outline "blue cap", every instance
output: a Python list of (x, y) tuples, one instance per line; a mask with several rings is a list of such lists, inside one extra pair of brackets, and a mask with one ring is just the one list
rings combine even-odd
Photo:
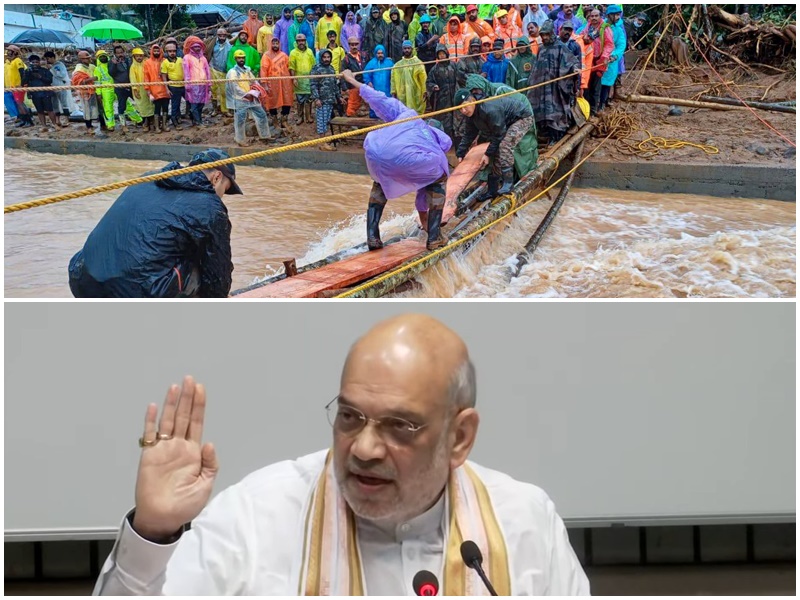
[(620, 5), (614, 4), (612, 4), (607, 7), (606, 12), (607, 16), (609, 14), (621, 14), (623, 11)]
[(402, 44), (403, 49), (404, 48), (409, 47), (413, 47), (413, 45), (411, 41), (409, 40), (404, 40)]
[(423, 23), (431, 23), (431, 17), (430, 19), (429, 15), (426, 14), (422, 16), (421, 16), (419, 20), (420, 24)]
[[(191, 166), (214, 162), (230, 158), (228, 154), (222, 150), (214, 148), (210, 148), (195, 155), (188, 164)], [(230, 180), (231, 184), (226, 193), (227, 195), (236, 194), (242, 195), (243, 193), (235, 180), (235, 166), (231, 164), (212, 167), (212, 168), (220, 171), (224, 176)]]

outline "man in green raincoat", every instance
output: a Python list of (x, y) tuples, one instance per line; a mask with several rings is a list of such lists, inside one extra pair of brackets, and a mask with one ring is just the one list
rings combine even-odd
[[(463, 107), (461, 113), (466, 119), (466, 130), (456, 153), (460, 160), (464, 157), (479, 134), (490, 142), (482, 163), (482, 167), (490, 167), (487, 198), (508, 193), (513, 189), (515, 172), (518, 179), (532, 170), (538, 162), (538, 145), (536, 137), (536, 127), (532, 109), (525, 95), (520, 93), (512, 93), (504, 97), (480, 104)], [(504, 84), (492, 83), (480, 75), (472, 74), (467, 77), (466, 85), (456, 93), (454, 104), (459, 105), (469, 101), (498, 96), (516, 91)], [(497, 188), (502, 180), (502, 187)]]
[(521, 37), (517, 39), (516, 55), (511, 58), (510, 62), (513, 67), (508, 69), (506, 79), (506, 84), (513, 89), (522, 89), (528, 86), (529, 77), (537, 58), (531, 51), (529, 41), (526, 37)]
[(234, 55), (237, 50), (241, 50), (245, 52), (245, 65), (251, 69), (256, 74), (260, 73), (261, 58), (256, 48), (255, 48), (248, 43), (248, 34), (246, 30), (241, 30), (238, 35), (236, 40), (232, 45), (227, 58), (227, 67), (229, 71), (237, 65)]
[[(103, 110), (103, 114), (101, 115), (109, 131), (113, 131), (115, 126), (115, 120), (114, 105), (118, 102), (114, 87), (96, 87), (96, 93), (101, 102)], [(94, 72), (94, 76), (98, 85), (103, 84), (113, 84), (114, 80), (110, 74), (108, 65), (109, 57), (106, 51), (101, 49), (96, 52), (97, 63)]]

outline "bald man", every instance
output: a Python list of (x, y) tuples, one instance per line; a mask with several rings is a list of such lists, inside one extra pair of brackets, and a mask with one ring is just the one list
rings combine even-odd
[(95, 592), (110, 595), (367, 595), (414, 595), (412, 580), (421, 569), (433, 572), (442, 584), (441, 595), (488, 595), (476, 571), (466, 568), (459, 552), (462, 541), (473, 540), (481, 550), (486, 574), (499, 595), (588, 595), (589, 584), (569, 543), (566, 530), (551, 501), (543, 490), (467, 461), (478, 431), (475, 372), (463, 340), (430, 316), (402, 315), (379, 324), (352, 345), (344, 366), (337, 396), (326, 406), (333, 434), (331, 449), (263, 468), (208, 502), (219, 467), (213, 445), (202, 442), (206, 393), (190, 376), (169, 389), (157, 426), (158, 408), (154, 403), (147, 408), (135, 497), (137, 506), (124, 518), (118, 539), (101, 573)]

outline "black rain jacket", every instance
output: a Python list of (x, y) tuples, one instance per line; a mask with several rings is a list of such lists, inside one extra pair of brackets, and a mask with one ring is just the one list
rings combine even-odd
[[(199, 297), (219, 298), (228, 296), (231, 288), (233, 268), (230, 243), (231, 225), (226, 207), (203, 172), (197, 172), (128, 187), (118, 198), (90, 234), (83, 248), (70, 261), (69, 270), (70, 286), (75, 297), (147, 297), (154, 298)], [(164, 167), (161, 172), (182, 168), (179, 163), (173, 162)]]

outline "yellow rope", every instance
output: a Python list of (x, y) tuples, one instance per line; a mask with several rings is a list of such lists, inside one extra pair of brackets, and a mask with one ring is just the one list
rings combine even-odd
[(279, 147), (254, 152), (217, 161), (135, 178), (76, 191), (10, 205), (4, 207), (4, 214), (10, 213), (78, 198), (139, 184), (156, 181), (208, 169), (213, 169), (219, 166), (258, 159), (263, 157), (332, 142), (341, 139), (360, 135), (388, 127), (417, 120), (430, 118), (458, 110), (465, 106), (480, 104), (547, 85), (563, 79), (574, 78), (576, 73), (570, 74), (517, 90), (512, 91), (428, 113), (324, 137)]
[[(27, 92), (72, 90), (110, 88), (180, 85), (187, 84), (192, 85), (222, 83), (230, 81), (226, 78), (222, 79), (193, 80), (189, 81), (183, 80), (147, 82), (108, 83), (96, 84), (49, 86), (27, 87), (5, 87), (3, 91), (23, 91)], [(338, 78), (341, 74), (296, 75), (260, 77), (253, 72), (255, 81), (263, 82), (302, 79), (320, 79), (333, 77)], [(416, 67), (420, 64), (427, 65), (438, 63), (438, 59), (429, 61), (420, 61), (420, 63), (406, 64), (396, 64), (390, 67), (383, 67), (375, 69), (353, 72), (354, 76), (390, 70)], [(489, 51), (474, 54), (462, 55), (459, 59), (487, 56), (495, 51)], [(512, 51), (505, 51), (506, 54), (512, 54)], [(453, 58), (448, 60), (452, 62)]]
[(406, 271), (436, 256), (447, 253), (448, 254), (461, 245), (474, 238), (511, 216), (529, 204), (539, 199), (563, 181), (572, 173), (578, 169), (585, 162), (601, 147), (611, 138), (608, 136), (570, 170), (557, 180), (543, 189), (540, 193), (517, 206), (516, 194), (512, 193), (499, 199), (508, 199), (511, 203), (511, 208), (508, 212), (473, 232), (437, 250), (431, 252), (407, 264), (336, 296), (337, 299), (348, 298), (360, 292), (368, 289), (396, 275)]

